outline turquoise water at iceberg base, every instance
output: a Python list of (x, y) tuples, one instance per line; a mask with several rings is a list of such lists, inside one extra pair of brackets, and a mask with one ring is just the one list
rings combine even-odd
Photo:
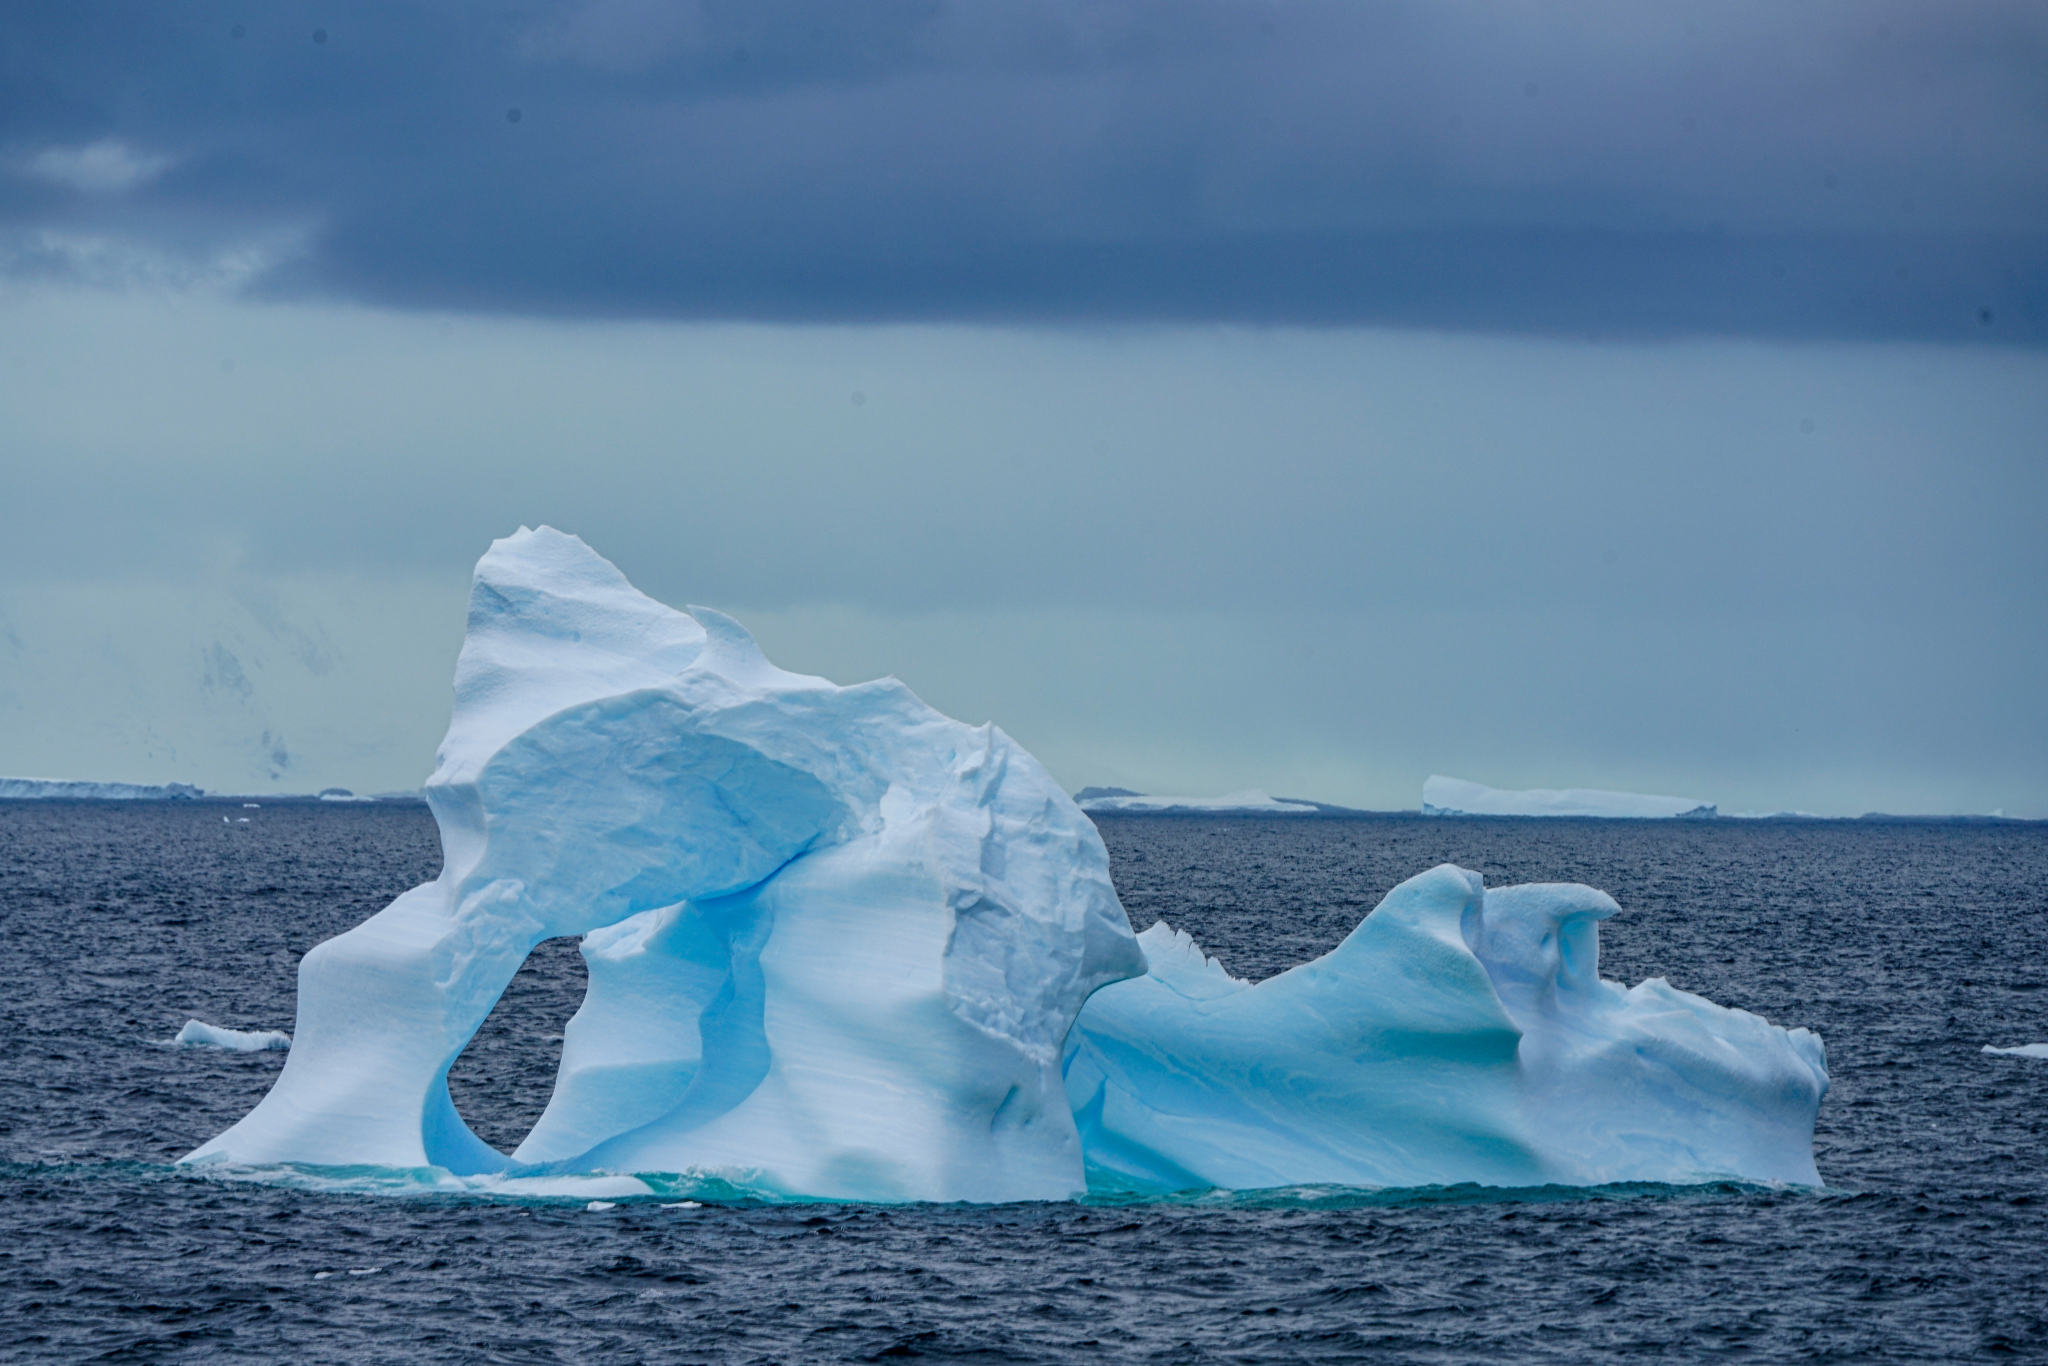
[[(1861, 1362), (2048, 1358), (2048, 1060), (1981, 1053), (1982, 1047), (2048, 1039), (2048, 826), (1104, 816), (1118, 889), (1137, 929), (1165, 916), (1241, 976), (1260, 978), (1325, 952), (1407, 875), (1450, 860), (1500, 883), (1575, 879), (1609, 890), (1624, 909), (1602, 929), (1602, 973), (1630, 984), (1650, 975), (1825, 1037), (1833, 1082), (1817, 1132), (1823, 1190), (1733, 1186), (1136, 1193), (1104, 1186), (1083, 1202), (1000, 1206), (869, 1206), (779, 1202), (725, 1181), (672, 1177), (497, 1181), (368, 1169), (193, 1171), (169, 1163), (255, 1104), (284, 1056), (171, 1046), (186, 1017), (238, 1028), (289, 1028), (297, 957), (436, 871), (435, 826), (421, 807), (269, 804), (224, 827), (212, 803), (0, 802), (0, 1330), (0, 1361), (791, 1362), (922, 1357), (938, 1361), (1596, 1361), (1643, 1358)], [(569, 941), (537, 951), (450, 1077), (457, 1105), (483, 1137), (509, 1150), (543, 1108), (583, 968)]]

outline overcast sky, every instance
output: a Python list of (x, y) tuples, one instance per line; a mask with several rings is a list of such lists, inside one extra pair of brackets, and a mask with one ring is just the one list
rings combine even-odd
[(1246, 787), (1376, 807), (1413, 806), (1433, 770), (1505, 786), (1611, 786), (1698, 796), (1730, 809), (2048, 812), (2048, 349), (2048, 10), (2026, 4), (686, 3), (13, 6), (0, 19), (0, 772), (278, 790), (415, 786), (443, 726), (469, 565), (494, 536), (541, 521), (581, 534), (655, 596), (734, 609), (782, 664), (847, 680), (893, 671), (947, 711), (1009, 728), (1065, 781), (1195, 793)]

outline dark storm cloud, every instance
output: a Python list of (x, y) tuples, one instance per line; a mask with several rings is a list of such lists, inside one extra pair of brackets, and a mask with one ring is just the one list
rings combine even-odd
[(809, 319), (1147, 319), (1367, 323), (1642, 336), (1675, 333), (2048, 340), (2048, 15), (2035, 4), (1382, 4), (1225, 0), (1085, 4), (597, 0), (558, 4), (15, 5), (0, 18), (0, 214), (13, 274), (106, 272), (231, 260), (248, 288), (394, 304), (529, 313)]

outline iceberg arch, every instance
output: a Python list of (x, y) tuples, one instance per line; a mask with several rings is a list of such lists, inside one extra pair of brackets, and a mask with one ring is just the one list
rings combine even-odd
[[(1068, 1197), (1081, 1187), (1081, 1153), (1060, 1070), (1060, 1046), (1081, 1004), (1099, 984), (1143, 972), (1144, 961), (1113, 891), (1101, 838), (1040, 765), (993, 725), (972, 728), (936, 713), (893, 678), (849, 688), (775, 669), (737, 622), (704, 608), (680, 614), (645, 597), (578, 539), (543, 527), (496, 542), (478, 566), (450, 728), (425, 791), (443, 835), (442, 874), (302, 960), (294, 1047), (274, 1088), (252, 1112), (185, 1160), (443, 1168), (465, 1175), (512, 1165), (471, 1133), (448, 1097), (446, 1072), (534, 946), (548, 937), (585, 935), (593, 982), (568, 1037), (558, 1092), (519, 1157), (577, 1169), (735, 1171), (767, 1189), (822, 1196), (990, 1200)], [(634, 973), (634, 949), (654, 950), (653, 973)]]
[(1813, 1122), (1828, 1082), (1821, 1040), (1650, 980), (1630, 990), (1598, 976), (1598, 922), (1619, 909), (1608, 895), (1578, 884), (1535, 884), (1487, 890), (1478, 874), (1445, 864), (1398, 885), (1335, 950), (1256, 985), (1233, 978), (1186, 935), (1158, 922), (1138, 938), (1150, 961), (1147, 976), (1103, 987), (1085, 1007), (1067, 1046), (1068, 1086), (1095, 1181), (1135, 1189), (1252, 1188), (1300, 1184), (1403, 1186), (1468, 1182), (1505, 1186), (1740, 1179), (1820, 1184), (1812, 1155)]
[[(1649, 981), (1629, 991), (1597, 977), (1597, 921), (1616, 908), (1602, 892), (1565, 884), (1485, 890), (1477, 874), (1445, 866), (1403, 883), (1332, 953), (1257, 985), (1241, 982), (1164, 924), (1133, 936), (1095, 826), (1034, 759), (994, 726), (970, 727), (937, 713), (893, 678), (850, 687), (777, 669), (729, 616), (656, 604), (578, 539), (544, 527), (497, 541), (478, 564), (450, 726), (425, 791), (442, 833), (442, 873), (302, 959), (293, 1047), (269, 1095), (185, 1162), (441, 1168), (456, 1174), (700, 1173), (784, 1196), (880, 1200), (1061, 1200), (1102, 1182), (1130, 1189), (1738, 1178), (1816, 1183), (1810, 1137), (1827, 1074), (1819, 1040)], [(545, 1113), (510, 1156), (477, 1139), (450, 1100), (446, 1074), (532, 949), (553, 936), (578, 936), (590, 976)]]

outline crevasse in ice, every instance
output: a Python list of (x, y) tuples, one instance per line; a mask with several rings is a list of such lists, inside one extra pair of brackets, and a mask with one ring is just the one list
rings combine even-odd
[[(1096, 828), (1032, 758), (993, 725), (973, 729), (933, 711), (893, 679), (844, 688), (774, 668), (738, 623), (704, 608), (681, 614), (646, 598), (578, 539), (544, 528), (499, 540), (478, 565), (450, 728), (426, 791), (443, 836), (442, 875), (305, 956), (291, 1053), (269, 1096), (186, 1161), (531, 1173), (705, 1173), (769, 1194), (881, 1200), (1066, 1199), (1095, 1181), (1127, 1188), (1697, 1179), (1703, 1175), (1813, 1182), (1810, 1130), (1826, 1076), (1818, 1041), (1650, 982), (1629, 991), (1597, 978), (1595, 923), (1614, 903), (1583, 887), (1481, 888), (1477, 875), (1442, 867), (1402, 885), (1332, 954), (1256, 986), (1238, 982), (1164, 925), (1132, 936)], [(475, 1138), (450, 1102), (446, 1073), (534, 944), (580, 934), (590, 979), (544, 1116), (509, 1158)]]

